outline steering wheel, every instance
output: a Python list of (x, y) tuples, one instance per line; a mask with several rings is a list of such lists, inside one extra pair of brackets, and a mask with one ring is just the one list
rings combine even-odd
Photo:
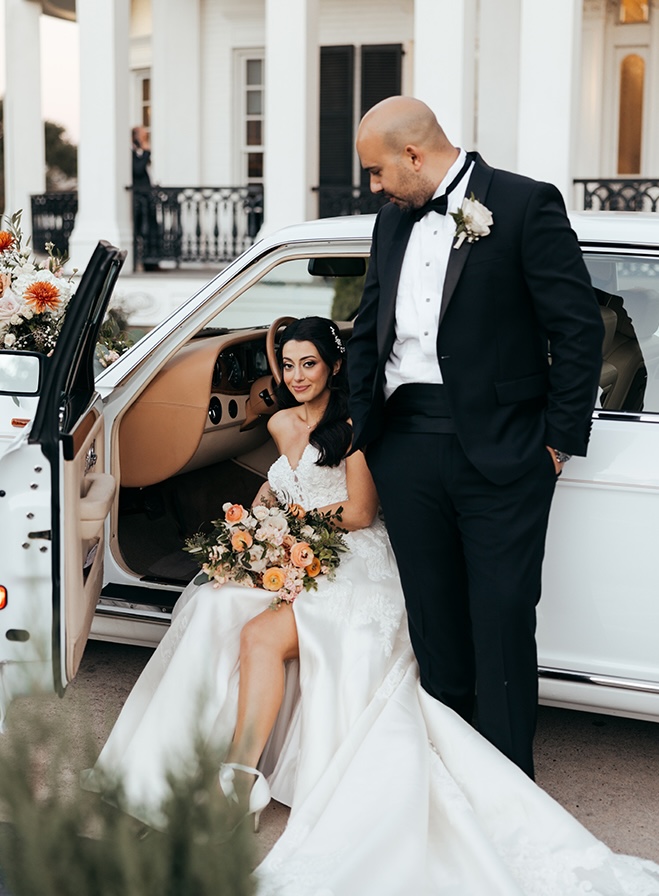
[(266, 354), (271, 373), (274, 380), (277, 385), (281, 384), (282, 374), (278, 361), (276, 351), (276, 341), (277, 335), (280, 329), (287, 326), (298, 319), (288, 316), (283, 316), (274, 320), (270, 326), (266, 338)]

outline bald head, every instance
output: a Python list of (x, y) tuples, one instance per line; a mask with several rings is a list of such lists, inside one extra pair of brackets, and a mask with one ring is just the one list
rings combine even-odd
[(450, 143), (432, 111), (425, 103), (412, 97), (394, 96), (386, 99), (375, 105), (365, 114), (358, 128), (356, 146), (362, 165), (369, 173), (372, 192), (386, 194), (393, 203), (404, 209), (419, 208), (431, 197), (458, 155), (458, 150)]
[(369, 135), (379, 135), (392, 150), (401, 151), (407, 143), (423, 146), (434, 151), (453, 149), (432, 110), (423, 102), (413, 97), (395, 96), (385, 99), (374, 106), (364, 115), (358, 129), (357, 142)]

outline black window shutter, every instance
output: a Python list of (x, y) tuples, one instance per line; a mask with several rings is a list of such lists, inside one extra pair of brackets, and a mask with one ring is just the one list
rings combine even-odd
[[(400, 95), (402, 84), (402, 45), (398, 44), (391, 45), (365, 45), (361, 47), (361, 116), (377, 103), (390, 96)], [(368, 189), (368, 172), (361, 171), (361, 186), (363, 191)]]
[(348, 186), (352, 184), (353, 140), (354, 98), (354, 72), (355, 50), (354, 46), (330, 46), (321, 48), (320, 75), (320, 119), (319, 180), (320, 186)]

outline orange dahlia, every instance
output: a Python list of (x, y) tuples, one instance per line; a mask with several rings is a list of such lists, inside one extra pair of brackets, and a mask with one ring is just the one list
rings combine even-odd
[(4, 231), (0, 231), (0, 252), (3, 252), (12, 248), (15, 243), (15, 239), (8, 231)]
[(53, 283), (43, 280), (38, 280), (31, 284), (26, 290), (24, 296), (25, 303), (31, 307), (35, 313), (40, 314), (46, 311), (56, 311), (60, 305), (61, 297), (60, 291)]

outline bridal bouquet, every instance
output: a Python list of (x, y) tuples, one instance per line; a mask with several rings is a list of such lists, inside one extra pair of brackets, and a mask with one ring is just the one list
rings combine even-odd
[[(45, 243), (47, 260), (39, 261), (23, 248), (23, 234), (21, 228), (21, 210), (10, 217), (6, 217), (7, 227), (0, 230), (0, 349), (35, 351), (48, 355), (52, 353), (62, 327), (67, 306), (73, 294), (73, 276), (64, 275), (63, 270), (68, 258), (55, 250), (53, 243)], [(115, 307), (110, 310), (100, 330), (95, 355), (99, 367), (107, 367), (132, 345), (123, 310)]]
[(212, 521), (213, 531), (208, 535), (200, 533), (186, 540), (185, 550), (196, 556), (203, 572), (194, 580), (198, 584), (213, 580), (217, 585), (232, 582), (249, 587), (259, 587), (274, 593), (271, 607), (275, 608), (284, 602), (290, 603), (304, 590), (317, 589), (317, 576), (326, 575), (331, 578), (340, 561), (340, 554), (347, 549), (342, 530), (336, 525), (341, 522), (341, 508), (334, 514), (311, 510), (307, 511), (295, 503), (273, 506), (257, 505), (248, 510), (239, 504), (226, 503), (223, 507), (224, 518)]
[(52, 243), (46, 243), (47, 261), (42, 263), (33, 258), (22, 248), (21, 211), (7, 218), (7, 229), (0, 231), (0, 348), (43, 352), (47, 356), (53, 349), (60, 331), (66, 306), (72, 294), (72, 279), (63, 276), (63, 268), (67, 259), (56, 251)]

